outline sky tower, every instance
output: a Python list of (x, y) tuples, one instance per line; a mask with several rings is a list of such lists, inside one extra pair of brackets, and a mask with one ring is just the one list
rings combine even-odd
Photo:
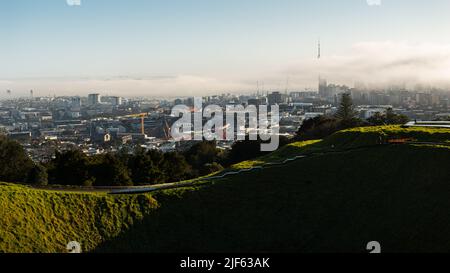
[[(322, 79), (320, 72), (319, 73), (319, 87), (318, 91), (319, 93), (319, 97), (324, 98), (326, 98), (328, 94), (327, 93), (327, 83), (326, 79)], [(317, 57), (320, 62), (321, 56), (321, 42), (319, 38), (318, 45), (318, 57)]]
[(322, 58), (321, 57), (321, 42), (319, 38), (318, 43), (318, 59)]

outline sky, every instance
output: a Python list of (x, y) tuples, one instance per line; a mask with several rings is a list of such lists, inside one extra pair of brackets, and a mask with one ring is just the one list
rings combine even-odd
[[(174, 96), (249, 91), (256, 91), (258, 82), (265, 91), (316, 89), (318, 76), (326, 77), (331, 82), (353, 86), (357, 81), (373, 85), (397, 82), (419, 83), (447, 86), (450, 82), (450, 15), (450, 0), (181, 0), (0, 0), (0, 96), (4, 96), (8, 88), (15, 94), (25, 94), (33, 88), (35, 95), (71, 95), (98, 92), (102, 94), (144, 96)], [(320, 38), (322, 51), (321, 60), (317, 59), (317, 46)]]

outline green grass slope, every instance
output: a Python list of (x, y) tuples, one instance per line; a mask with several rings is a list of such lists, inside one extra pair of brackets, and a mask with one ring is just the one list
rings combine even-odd
[[(293, 144), (272, 155), (254, 161), (240, 164), (247, 166), (301, 153), (307, 153), (328, 150), (331, 143), (337, 145), (345, 139), (345, 134), (354, 141), (342, 145), (353, 149), (338, 151), (334, 148), (333, 153), (321, 153), (283, 166), (247, 173), (193, 189), (163, 192), (153, 196), (162, 205), (154, 214), (119, 237), (100, 246), (96, 251), (103, 252), (117, 251), (160, 252), (364, 252), (368, 241), (380, 241), (385, 252), (448, 252), (450, 248), (450, 148), (428, 145), (392, 145), (372, 146), (378, 140), (365, 128), (341, 132), (321, 142)], [(372, 129), (390, 137), (399, 135), (419, 138), (423, 141), (433, 139), (444, 141), (450, 138), (447, 130), (439, 131), (381, 127)]]
[(375, 146), (385, 143), (390, 139), (405, 138), (411, 138), (418, 142), (426, 142), (450, 145), (450, 129), (440, 129), (415, 127), (409, 128), (403, 128), (400, 126), (376, 126), (368, 127), (356, 128), (340, 131), (323, 140), (315, 140), (291, 143), (275, 152), (257, 159), (239, 163), (232, 166), (233, 169), (242, 169), (249, 168), (271, 162), (281, 162), (286, 159), (301, 155), (307, 155), (319, 153), (326, 153), (344, 151)]
[(103, 242), (112, 239), (135, 223), (141, 220), (153, 209), (157, 207), (156, 201), (146, 195), (113, 197), (104, 194), (70, 193), (36, 190), (22, 186), (0, 183), (0, 252), (20, 252), (61, 253), (66, 252), (66, 246), (71, 240), (80, 242), (84, 251), (90, 251)]
[(263, 163), (280, 161), (296, 155), (307, 154), (311, 156), (285, 165), (251, 172), (208, 183), (202, 182), (194, 187), (162, 191), (151, 195), (109, 196), (102, 194), (82, 194), (39, 191), (17, 186), (0, 185), (0, 252), (61, 252), (69, 240), (79, 240), (87, 251), (100, 252), (366, 252), (365, 247), (368, 241), (380, 241), (384, 252), (449, 252), (450, 245), (450, 149), (444, 146), (432, 145), (376, 145), (381, 137), (413, 137), (420, 141), (446, 143), (450, 138), (450, 130), (408, 129), (397, 127), (375, 127), (354, 129), (340, 132), (322, 141), (294, 143), (272, 154), (256, 160), (238, 164), (233, 168), (245, 168)]
[(337, 148), (354, 148), (382, 143), (389, 139), (402, 138), (410, 138), (420, 142), (427, 142), (446, 143), (450, 144), (450, 129), (445, 129), (427, 128), (419, 127), (403, 128), (399, 126), (379, 126), (377, 127), (363, 127), (340, 131), (325, 139), (323, 143), (326, 146), (333, 145)]

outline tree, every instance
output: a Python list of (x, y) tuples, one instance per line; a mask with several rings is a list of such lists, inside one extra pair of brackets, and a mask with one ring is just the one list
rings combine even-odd
[[(263, 141), (260, 139), (253, 141), (247, 139), (243, 141), (238, 141), (233, 144), (231, 149), (228, 153), (226, 157), (222, 162), (222, 166), (227, 166), (247, 160), (254, 159), (261, 156), (266, 155), (272, 152), (265, 152), (261, 151), (261, 146), (263, 143), (267, 143), (267, 141)], [(279, 136), (279, 145), (278, 149), (290, 143), (292, 140), (284, 136)]]
[(90, 163), (88, 157), (82, 152), (78, 150), (71, 150), (64, 152), (56, 152), (55, 157), (50, 163), (48, 168), (49, 176), (49, 181), (51, 184), (70, 185), (76, 185), (80, 186), (84, 184), (84, 182), (91, 178), (89, 171)]
[(368, 119), (366, 120), (372, 125), (378, 126), (383, 125), (392, 125), (403, 124), (407, 123), (409, 120), (408, 116), (403, 115), (395, 114), (392, 108), (388, 108), (385, 114), (379, 113), (379, 112), (374, 115)]
[(153, 168), (149, 171), (151, 171), (150, 176), (152, 177), (153, 183), (157, 184), (160, 183), (165, 183), (168, 181), (167, 174), (164, 170), (165, 166), (165, 160), (164, 155), (161, 151), (155, 150), (151, 150), (147, 152), (147, 154), (151, 159), (153, 166)]
[(33, 169), (34, 165), (33, 161), (29, 157), (26, 153), (22, 146), (17, 142), (10, 140), (4, 136), (0, 136), (0, 181), (13, 182), (26, 182), (29, 172)]
[(164, 160), (165, 164), (164, 169), (168, 182), (176, 182), (184, 180), (190, 178), (192, 171), (191, 166), (187, 162), (184, 156), (176, 152), (171, 152), (173, 153), (168, 153), (164, 155)]
[(261, 151), (261, 145), (262, 141), (261, 140), (253, 141), (249, 140), (245, 140), (243, 141), (239, 141), (235, 142), (232, 146), (232, 148), (228, 155), (228, 159), (227, 161), (228, 165), (230, 165), (247, 160), (253, 159), (258, 157), (264, 155), (265, 153)]
[(193, 167), (194, 169), (199, 170), (204, 164), (216, 162), (219, 158), (220, 151), (217, 147), (215, 141), (202, 141), (189, 149), (185, 155), (185, 156)]
[(345, 129), (368, 125), (358, 118), (358, 113), (354, 108), (352, 99), (350, 94), (344, 93), (341, 97), (341, 101), (338, 110), (334, 116), (319, 116), (315, 118), (306, 120), (304, 122), (297, 133), (296, 140), (304, 140), (321, 139), (326, 137), (338, 131)]
[(221, 164), (214, 162), (213, 163), (209, 163), (204, 165), (201, 169), (200, 171), (200, 175), (206, 175), (217, 172), (224, 170), (223, 166)]
[(379, 112), (378, 112), (366, 120), (372, 125), (377, 126), (386, 125), (386, 116)]
[[(131, 178), (135, 184), (154, 184), (159, 183), (163, 180), (164, 175), (159, 168), (158, 164), (162, 157), (158, 154), (154, 153), (148, 153), (141, 149), (136, 149), (134, 154), (130, 156), (126, 162)], [(152, 154), (155, 159), (154, 163), (152, 159)]]
[(128, 173), (128, 169), (126, 167), (115, 155), (111, 154), (107, 154), (96, 157), (91, 167), (91, 174), (95, 179), (94, 186), (129, 186), (134, 185)]
[(48, 175), (47, 170), (43, 165), (39, 164), (35, 164), (35, 165), (31, 170), (29, 173), (27, 180), (27, 183), (42, 186), (44, 186), (48, 184)]
[(409, 118), (407, 116), (395, 113), (392, 108), (388, 108), (386, 114), (386, 118), (387, 124), (406, 124), (408, 121), (409, 123)]
[(358, 117), (357, 113), (354, 108), (353, 103), (351, 96), (352, 95), (348, 93), (344, 93), (343, 95), (342, 93), (340, 105), (337, 112), (335, 116), (340, 122), (341, 127), (347, 128), (356, 126), (361, 122)]
[(326, 137), (340, 130), (341, 126), (339, 121), (337, 118), (328, 116), (320, 116), (310, 119), (304, 121), (302, 125), (299, 129), (297, 133), (296, 140), (306, 140), (321, 139)]

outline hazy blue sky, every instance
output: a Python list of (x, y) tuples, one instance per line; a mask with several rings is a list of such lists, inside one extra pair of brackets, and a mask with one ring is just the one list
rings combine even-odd
[[(369, 6), (366, 0), (81, 0), (81, 6), (69, 6), (65, 0), (0, 0), (0, 88), (23, 90), (34, 88), (43, 94), (54, 92), (87, 92), (91, 89), (115, 93), (127, 91), (146, 94), (172, 92), (208, 92), (212, 90), (237, 90), (253, 88), (257, 80), (266, 82), (267, 88), (278, 89), (289, 77), (293, 89), (313, 86), (319, 69), (314, 60), (318, 37), (322, 39), (324, 74), (328, 73), (330, 79), (343, 82), (365, 80), (369, 71), (397, 62), (401, 63), (400, 71), (394, 70), (403, 79), (407, 77), (417, 79), (417, 75), (407, 75), (416, 70), (427, 69), (425, 73), (434, 74), (432, 68), (447, 72), (450, 40), (450, 0), (382, 0), (381, 5)], [(385, 51), (385, 63), (372, 59)], [(364, 61), (364, 67), (346, 66)], [(343, 68), (350, 71), (343, 74)], [(439, 77), (433, 80), (446, 80)]]

